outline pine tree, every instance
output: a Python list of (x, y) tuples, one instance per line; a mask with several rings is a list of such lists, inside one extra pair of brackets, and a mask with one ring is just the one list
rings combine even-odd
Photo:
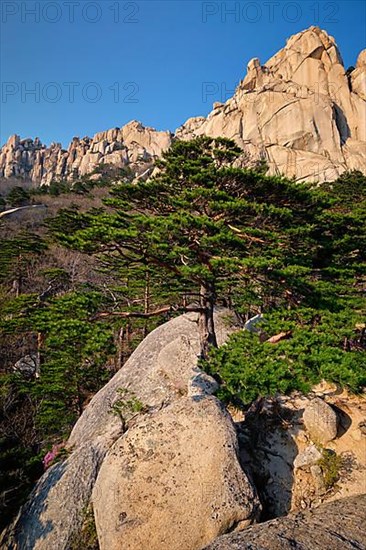
[(12, 188), (7, 197), (7, 202), (10, 207), (21, 207), (29, 204), (31, 197), (30, 193), (24, 188), (19, 186), (15, 186), (17, 187)]
[[(191, 293), (190, 308), (200, 312), (201, 356), (206, 358), (209, 346), (217, 346), (213, 316), (214, 306), (229, 290), (232, 295), (239, 284), (251, 283), (258, 292), (274, 274), (279, 281), (283, 275), (278, 272), (290, 251), (292, 263), (305, 262), (307, 237), (311, 229), (310, 221), (321, 207), (321, 203), (306, 187), (281, 178), (266, 177), (262, 171), (244, 170), (233, 165), (241, 151), (231, 140), (202, 137), (192, 141), (176, 141), (158, 164), (159, 173), (149, 180), (116, 185), (106, 203), (108, 210), (93, 211), (83, 214), (70, 210), (62, 213), (52, 224), (54, 234), (64, 244), (101, 257), (105, 263), (116, 269), (127, 269), (133, 278), (142, 265), (163, 276), (172, 276), (180, 287), (181, 295)], [(180, 308), (185, 309), (186, 305), (181, 302)]]
[(7, 285), (12, 285), (13, 292), (18, 296), (22, 293), (22, 284), (28, 261), (31, 256), (38, 255), (47, 248), (45, 241), (38, 235), (27, 231), (23, 231), (14, 237), (1, 240), (0, 253), (0, 283)]
[[(223, 383), (219, 393), (225, 401), (241, 402), (248, 405), (257, 397), (290, 392), (296, 389), (307, 393), (313, 384), (323, 379), (333, 382), (354, 392), (361, 392), (366, 385), (366, 299), (366, 177), (358, 172), (344, 173), (334, 182), (323, 185), (328, 197), (328, 202), (315, 218), (311, 234), (315, 247), (307, 246), (308, 269), (303, 281), (309, 292), (304, 292), (300, 300), (290, 308), (272, 307), (267, 309), (264, 323), (259, 331), (260, 335), (243, 331), (231, 337), (226, 345), (219, 350), (211, 352), (208, 362), (201, 364), (207, 371), (220, 377)], [(269, 338), (276, 335), (281, 336), (274, 345)], [(290, 285), (291, 292), (295, 292), (293, 281)]]

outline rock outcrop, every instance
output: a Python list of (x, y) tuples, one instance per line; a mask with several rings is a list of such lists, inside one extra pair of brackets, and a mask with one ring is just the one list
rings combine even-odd
[[(48, 469), (39, 481), (13, 524), (0, 536), (0, 547), (9, 550), (66, 550), (83, 547), (80, 537), (88, 513), (95, 514), (100, 550), (118, 548), (200, 549), (231, 529), (244, 529), (244, 533), (218, 540), (217, 544), (240, 544), (231, 548), (280, 548), (284, 547), (293, 531), (294, 548), (348, 548), (337, 545), (339, 541), (355, 540), (354, 548), (365, 549), (359, 537), (364, 521), (355, 507), (353, 524), (342, 513), (343, 507), (329, 508), (331, 514), (338, 514), (327, 524), (327, 515), (316, 523), (318, 506), (336, 499), (365, 494), (366, 446), (366, 401), (364, 396), (353, 396), (331, 384), (321, 383), (308, 395), (277, 396), (261, 400), (244, 414), (231, 409), (231, 415), (236, 418), (236, 428), (220, 403), (211, 395), (218, 383), (197, 368), (197, 356), (200, 349), (196, 313), (191, 313), (171, 320), (150, 333), (123, 367), (101, 391), (96, 394), (76, 424), (66, 446), (66, 456)], [(323, 447), (318, 445), (310, 425), (304, 424), (304, 412), (320, 401), (336, 414), (338, 428), (336, 436)], [(216, 327), (219, 343), (223, 344), (234, 325), (226, 309), (216, 313)], [(252, 528), (247, 524), (254, 520), (260, 504), (252, 487), (256, 487), (263, 510), (260, 520), (291, 514), (287, 525), (287, 517)], [(312, 538), (305, 539), (314, 525), (315, 540), (325, 543), (314, 547)], [(275, 546), (255, 545), (259, 540)], [(314, 510), (314, 515), (305, 515), (305, 509)], [(225, 548), (232, 546), (213, 546), (211, 550)], [(364, 505), (363, 497), (355, 502)]]
[(332, 181), (345, 170), (356, 169), (366, 173), (366, 103), (365, 99), (366, 77), (366, 50), (361, 52), (354, 70), (346, 71), (334, 39), (317, 27), (310, 28), (291, 37), (285, 47), (262, 66), (257, 58), (250, 61), (246, 77), (239, 85), (233, 97), (224, 104), (216, 104), (214, 110), (205, 118), (201, 117), (190, 119), (175, 134), (181, 138), (189, 138), (198, 135), (222, 136), (233, 139), (241, 146), (249, 159), (266, 161), (272, 174), (284, 174), (297, 180)]
[[(41, 478), (14, 523), (0, 538), (0, 547), (9, 550), (69, 550), (71, 540), (78, 536), (84, 519), (84, 515), (101, 465), (107, 452), (129, 426), (129, 421), (137, 415), (132, 406), (123, 411), (123, 423), (120, 414), (115, 414), (121, 401), (134, 399), (142, 404), (145, 411), (152, 415), (171, 404), (191, 394), (192, 399), (212, 393), (217, 386), (216, 381), (203, 373), (196, 365), (200, 347), (197, 322), (198, 314), (190, 313), (176, 318), (160, 326), (149, 334), (118, 373), (94, 397), (74, 427), (66, 448), (69, 454), (67, 459), (50, 467)], [(223, 343), (231, 330), (227, 309), (216, 314), (216, 329), (219, 343)], [(125, 390), (129, 393), (125, 396), (120, 390)], [(234, 458), (235, 450), (233, 446), (232, 451)]]
[(315, 550), (323, 549), (342, 550), (366, 550), (366, 495), (344, 499), (329, 503), (311, 511), (295, 513), (283, 518), (279, 518), (262, 524), (250, 527), (239, 533), (235, 533), (223, 536), (212, 544), (207, 546), (205, 550)]
[(103, 459), (112, 441), (103, 438), (98, 439), (82, 446), (65, 461), (59, 462), (50, 468), (40, 479), (25, 505), (21, 510), (13, 526), (0, 536), (0, 549), (7, 550), (69, 550), (72, 539), (81, 529), (84, 519), (84, 514), (90, 500), (92, 490)]
[(243, 528), (252, 523), (259, 504), (251, 485), (241, 468), (237, 458), (238, 448), (235, 430), (231, 418), (216, 398), (207, 396), (183, 398), (155, 414), (146, 416), (117, 441), (103, 462), (93, 493), (93, 503), (100, 550), (142, 550), (198, 550), (221, 534), (236, 527)]
[[(366, 400), (364, 396), (356, 396), (325, 382), (318, 385), (306, 396), (296, 392), (288, 397), (280, 395), (262, 400), (254, 410), (248, 412), (244, 418), (237, 418), (241, 461), (245, 469), (252, 477), (257, 488), (264, 510), (261, 519), (270, 519), (300, 510), (312, 509), (327, 501), (366, 493), (366, 437), (362, 430), (366, 417)], [(304, 422), (306, 410), (311, 412), (311, 422)]]
[(62, 149), (61, 144), (55, 142), (48, 148), (41, 143), (39, 139), (21, 139), (16, 135), (11, 136), (0, 152), (0, 177), (22, 177), (42, 185), (47, 185), (53, 180), (60, 180), (64, 179), (72, 181), (76, 178), (90, 173), (103, 165), (111, 165), (117, 168), (129, 167), (137, 174), (143, 173), (152, 166), (154, 160), (161, 155), (163, 151), (169, 148), (171, 141), (171, 132), (162, 132), (142, 126), (139, 122), (133, 121), (120, 128), (116, 128), (95, 134), (93, 138), (73, 138), (67, 150)]
[(0, 151), (0, 177), (22, 176), (40, 184), (47, 184), (54, 179), (73, 179), (90, 173), (104, 163), (120, 168), (130, 166), (138, 176), (149, 169), (155, 158), (168, 148), (173, 138), (188, 139), (198, 135), (221, 136), (233, 139), (245, 150), (241, 163), (249, 166), (260, 160), (267, 162), (271, 174), (283, 174), (299, 181), (306, 180), (318, 182), (334, 180), (346, 170), (358, 169), (366, 174), (366, 49), (360, 53), (355, 67), (346, 70), (334, 39), (318, 27), (312, 27), (289, 38), (285, 47), (263, 65), (255, 58), (249, 62), (246, 76), (239, 85), (233, 97), (225, 103), (215, 103), (213, 111), (206, 117), (192, 117), (177, 130), (174, 137), (170, 132), (159, 132), (134, 121), (121, 128), (117, 128), (96, 134), (93, 138), (73, 139), (67, 150), (63, 150), (60, 144), (53, 144), (47, 148), (38, 140), (22, 139), (14, 134)]
[[(192, 395), (193, 391), (203, 394), (213, 393), (217, 386), (216, 381), (203, 373), (197, 366), (197, 359), (200, 349), (198, 329), (197, 325), (198, 315), (194, 313), (190, 313), (178, 317), (160, 326), (149, 334), (138, 347), (123, 367), (93, 398), (73, 428), (68, 445), (76, 447), (88, 442), (99, 436), (114, 432), (121, 424), (120, 419), (111, 413), (111, 408), (120, 397), (119, 389), (126, 389), (148, 409), (158, 408), (164, 404), (168, 404), (188, 394)], [(223, 310), (215, 316), (215, 328), (219, 345), (225, 342), (231, 330), (227, 310)], [(128, 420), (128, 411), (125, 418)]]

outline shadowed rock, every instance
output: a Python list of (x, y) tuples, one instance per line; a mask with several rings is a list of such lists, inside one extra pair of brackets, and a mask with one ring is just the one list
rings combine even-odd
[(77, 453), (73, 453), (65, 462), (60, 462), (51, 467), (40, 479), (12, 527), (5, 531), (0, 539), (0, 548), (4, 550), (66, 550), (73, 535), (80, 529), (84, 519), (84, 512), (89, 502), (91, 494), (99, 469), (108, 447), (107, 442), (101, 439), (79, 449)]
[(205, 548), (205, 550), (366, 550), (366, 494), (340, 500), (323, 505), (318, 508), (302, 513), (301, 512), (250, 527), (240, 532), (222, 536), (213, 543)]

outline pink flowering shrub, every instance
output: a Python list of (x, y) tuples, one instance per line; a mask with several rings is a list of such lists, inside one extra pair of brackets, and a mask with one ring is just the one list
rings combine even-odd
[(43, 461), (42, 460), (45, 469), (47, 469), (52, 465), (55, 460), (60, 454), (64, 447), (64, 442), (62, 443), (53, 445), (52, 449), (44, 456)]

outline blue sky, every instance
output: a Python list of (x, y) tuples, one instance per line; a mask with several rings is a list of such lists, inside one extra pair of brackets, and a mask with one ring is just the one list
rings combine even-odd
[(239, 80), (245, 75), (247, 62), (253, 57), (259, 57), (263, 63), (284, 45), (287, 38), (313, 24), (319, 26), (335, 37), (347, 67), (355, 63), (359, 52), (365, 45), (366, 4), (363, 0), (327, 1), (305, 0), (294, 2), (281, 0), (208, 2), (182, 0), (150, 1), (106, 0), (99, 1), (77, 0), (31, 1), (1, 0), (1, 103), (0, 141), (2, 145), (12, 133), (17, 133), (24, 137), (40, 137), (43, 142), (57, 141), (66, 146), (74, 135), (83, 136), (124, 124), (133, 119), (158, 129), (174, 130), (189, 117), (208, 114), (214, 101), (224, 101), (231, 96)]

